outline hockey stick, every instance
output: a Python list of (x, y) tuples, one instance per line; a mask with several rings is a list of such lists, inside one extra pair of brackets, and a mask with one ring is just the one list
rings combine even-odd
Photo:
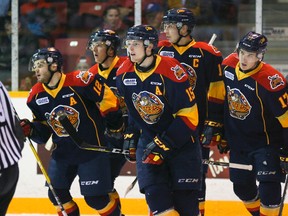
[[(251, 171), (253, 168), (253, 166), (251, 165), (241, 164), (235, 163), (231, 163), (225, 162), (215, 161), (204, 159), (202, 159), (202, 164), (212, 165), (221, 166), (237, 169), (247, 170)], [(137, 181), (137, 177), (136, 177), (131, 184), (127, 187), (124, 197), (133, 189)]]
[[(66, 212), (62, 203), (56, 193), (51, 183), (51, 181), (49, 177), (37, 152), (32, 143), (31, 139), (27, 137), (28, 141), (29, 141), (29, 145), (34, 155), (38, 165), (42, 172), (46, 180), (47, 184), (53, 195), (60, 209), (63, 216), (68, 216), (67, 212)], [(14, 106), (13, 105), (13, 109), (16, 117), (20, 124), (21, 120)]]
[(51, 181), (47, 173), (39, 156), (30, 139), (31, 138), (28, 138), (30, 147), (33, 153), (40, 168), (42, 172), (45, 177), (47, 183), (57, 203), (60, 208), (61, 212), (63, 216), (68, 216), (68, 215), (65, 210), (62, 203), (61, 202), (54, 189), (51, 183)]
[(64, 112), (59, 112), (58, 114), (59, 120), (63, 127), (69, 135), (70, 137), (77, 146), (81, 149), (93, 151), (105, 152), (106, 153), (125, 154), (129, 154), (129, 150), (124, 150), (116, 148), (111, 148), (103, 146), (98, 146), (90, 144), (82, 140), (77, 134), (77, 132), (73, 125), (71, 123), (67, 116)]
[(202, 159), (202, 164), (213, 165), (222, 166), (226, 167), (225, 166), (230, 168), (246, 170), (252, 171), (253, 167), (252, 165), (241, 164), (237, 163), (233, 163), (217, 161), (213, 161), (205, 159)]
[(217, 37), (217, 36), (214, 32), (208, 44), (211, 45), (212, 45)]
[(285, 185), (284, 184), (283, 194), (281, 200), (279, 214), (279, 216), (282, 216), (283, 209), (284, 207), (284, 203), (287, 189), (288, 181), (288, 174), (286, 174)]

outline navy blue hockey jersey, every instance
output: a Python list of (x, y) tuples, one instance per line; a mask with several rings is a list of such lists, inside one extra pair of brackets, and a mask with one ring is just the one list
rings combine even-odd
[(233, 53), (226, 58), (223, 62), (224, 81), (226, 88), (226, 96), (224, 112), (225, 120), (224, 119), (225, 132), (231, 149), (238, 151), (251, 151), (267, 145), (272, 145), (278, 148), (285, 144), (288, 148), (288, 110), (287, 101), (288, 97), (286, 83), (282, 74), (268, 64), (261, 62), (255, 69), (248, 73), (241, 72), (239, 68), (239, 61), (237, 57), (237, 53)]
[(173, 140), (176, 146), (173, 147), (177, 148), (192, 140), (191, 139), (191, 135), (197, 135), (197, 127), (199, 119), (197, 106), (194, 93), (188, 81), (188, 77), (180, 63), (176, 60), (171, 58), (156, 55), (156, 65), (148, 72), (142, 72), (138, 71), (133, 63), (128, 59), (118, 68), (116, 81), (119, 93), (124, 99), (128, 109), (129, 115), (135, 123), (137, 127), (142, 129), (142, 134), (151, 140), (157, 135), (165, 131), (168, 136)]
[(223, 75), (221, 67), (222, 59), (222, 55), (220, 51), (215, 47), (204, 42), (197, 42), (193, 40), (185, 46), (178, 46), (173, 44), (166, 40), (159, 42), (158, 46), (159, 50), (158, 53), (162, 56), (166, 56), (170, 57), (175, 58), (179, 61), (186, 70), (189, 76), (189, 82), (192, 87), (195, 94), (199, 112), (199, 121), (200, 133), (203, 123), (207, 119), (219, 122), (223, 122), (222, 115), (223, 117), (223, 107), (224, 99), (223, 94), (224, 90)]
[(113, 115), (115, 123), (121, 125), (122, 117), (120, 117), (117, 110), (119, 106), (118, 101), (109, 87), (98, 79), (89, 71), (77, 71), (63, 74), (57, 88), (52, 90), (47, 88), (44, 84), (40, 83), (34, 85), (27, 100), (27, 104), (33, 114), (33, 121), (37, 126), (38, 136), (31, 138), (38, 143), (45, 143), (52, 132), (53, 134), (52, 139), (56, 147), (51, 154), (55, 159), (77, 161), (87, 160), (98, 153), (94, 151), (80, 150), (73, 142), (59, 121), (57, 114), (60, 111), (66, 113), (70, 121), (77, 131), (78, 136), (83, 140), (90, 144), (101, 146), (106, 145), (104, 138), (104, 124), (102, 116), (108, 115)]

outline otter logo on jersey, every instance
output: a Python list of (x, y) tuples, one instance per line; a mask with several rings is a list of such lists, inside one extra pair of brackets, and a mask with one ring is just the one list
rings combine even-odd
[(181, 62), (181, 64), (184, 68), (188, 74), (188, 78), (190, 85), (192, 88), (194, 90), (196, 86), (197, 79), (197, 75), (195, 70), (194, 69), (194, 68), (187, 64), (183, 62)]
[(60, 137), (68, 137), (69, 135), (65, 130), (61, 124), (58, 118), (58, 116), (59, 112), (63, 113), (64, 112), (67, 116), (72, 125), (75, 127), (76, 131), (78, 130), (79, 122), (79, 112), (73, 108), (65, 105), (60, 105), (56, 107), (49, 113), (45, 113), (45, 117), (46, 117), (48, 123), (56, 134)]
[(175, 77), (179, 80), (181, 80), (184, 76), (185, 78), (186, 74), (184, 70), (179, 65), (175, 65), (177, 66), (171, 68), (171, 69), (174, 73)]
[(270, 87), (273, 89), (275, 89), (280, 86), (285, 84), (282, 78), (277, 74), (276, 74), (272, 76), (268, 76), (268, 78), (270, 81)]
[(86, 84), (89, 83), (90, 79), (93, 75), (91, 72), (87, 71), (80, 71), (78, 75), (75, 77), (82, 79), (80, 80)]
[(231, 87), (227, 86), (227, 95), (229, 108), (230, 114), (233, 117), (242, 120), (246, 119), (246, 117), (250, 114), (252, 106), (250, 104), (246, 98), (240, 90), (235, 88), (231, 89), (229, 88)]
[(148, 124), (153, 124), (157, 123), (161, 116), (164, 110), (164, 105), (158, 97), (154, 94), (150, 92), (145, 91), (141, 91), (139, 94), (133, 93), (132, 96), (132, 100), (135, 108), (138, 112), (143, 120)]

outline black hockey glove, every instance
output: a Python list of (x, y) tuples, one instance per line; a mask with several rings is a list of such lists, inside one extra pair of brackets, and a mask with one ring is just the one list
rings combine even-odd
[(136, 149), (137, 145), (140, 135), (140, 131), (134, 127), (132, 126), (129, 127), (128, 126), (124, 133), (124, 137), (123, 150), (127, 150), (128, 152), (128, 154), (125, 154), (125, 158), (129, 161), (131, 162), (135, 162), (136, 160)]
[(22, 128), (24, 135), (24, 136), (29, 138), (31, 137), (33, 133), (34, 127), (33, 123), (32, 123), (27, 119), (21, 119), (20, 121), (20, 125)]
[(223, 125), (222, 123), (206, 120), (204, 124), (203, 132), (202, 133), (200, 137), (200, 141), (204, 147), (208, 147), (217, 145), (221, 144), (221, 140), (223, 135)]
[(109, 140), (111, 140), (112, 139), (111, 143), (112, 141), (113, 143), (113, 139), (114, 139), (119, 140), (123, 138), (123, 134), (125, 127), (123, 123), (122, 126), (120, 128), (116, 129), (112, 129), (108, 127), (106, 127), (105, 132), (105, 134), (104, 132), (106, 138)]
[(284, 148), (280, 148), (279, 156), (280, 158), (280, 165), (282, 169), (283, 172), (287, 174), (288, 174), (288, 147), (282, 147)]
[(169, 157), (169, 156), (171, 153), (172, 149), (172, 145), (173, 141), (168, 138), (167, 136), (163, 135), (160, 137), (158, 136), (154, 137), (153, 141), (149, 143), (144, 151), (144, 154), (142, 158), (142, 162), (145, 163), (156, 165), (161, 165), (164, 161), (165, 158)]
[(220, 154), (226, 154), (230, 149), (230, 147), (227, 141), (227, 140), (222, 139), (221, 141), (217, 146), (218, 149)]

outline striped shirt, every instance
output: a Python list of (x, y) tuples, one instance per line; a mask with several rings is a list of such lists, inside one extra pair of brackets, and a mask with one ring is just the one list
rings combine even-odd
[(21, 154), (24, 142), (20, 137), (20, 135), (23, 139), (23, 136), (19, 122), (17, 114), (14, 108), (10, 98), (8, 92), (0, 80), (0, 171), (4, 169), (17, 163), (20, 159), (22, 155)]

